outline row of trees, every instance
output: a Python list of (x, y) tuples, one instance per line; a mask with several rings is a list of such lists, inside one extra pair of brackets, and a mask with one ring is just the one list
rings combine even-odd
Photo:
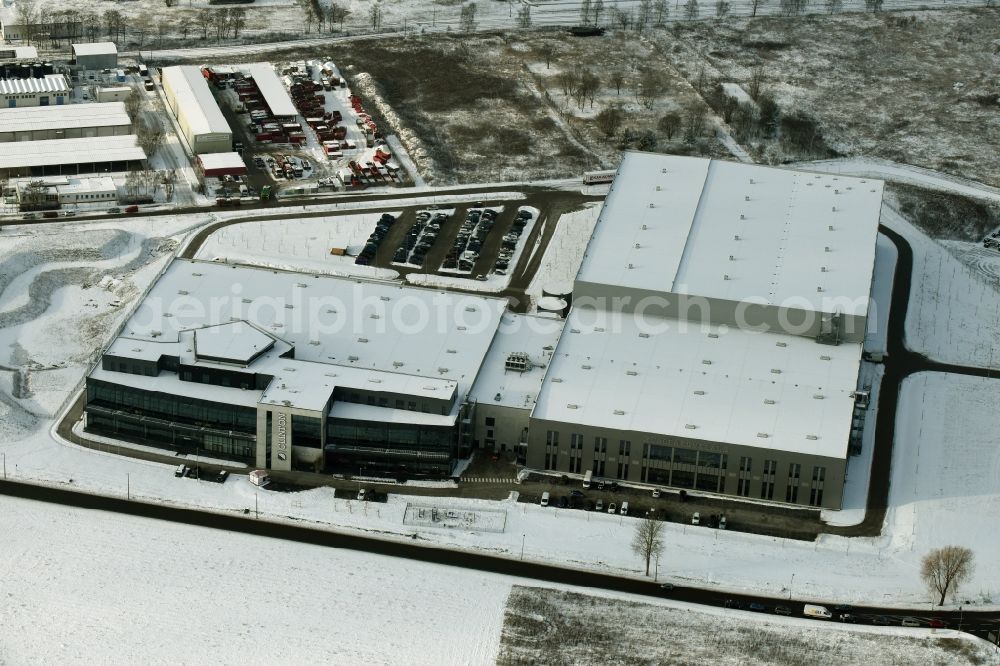
[[(921, 561), (920, 578), (938, 599), (938, 606), (943, 606), (949, 593), (955, 594), (959, 586), (970, 578), (974, 569), (974, 554), (969, 548), (951, 545), (930, 551)], [(656, 519), (644, 518), (636, 523), (630, 549), (645, 563), (645, 576), (649, 575), (650, 565), (654, 559), (658, 561), (664, 550), (665, 523)]]

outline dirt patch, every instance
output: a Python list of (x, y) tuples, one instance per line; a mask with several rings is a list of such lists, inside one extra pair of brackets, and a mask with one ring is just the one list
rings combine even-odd
[(933, 238), (978, 242), (1000, 225), (1000, 204), (951, 193), (942, 192), (900, 184), (893, 183), (888, 186), (888, 190), (896, 195), (900, 212)]

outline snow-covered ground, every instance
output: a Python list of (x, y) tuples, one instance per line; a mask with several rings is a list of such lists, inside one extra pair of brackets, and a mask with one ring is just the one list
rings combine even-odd
[[(715, 644), (707, 653), (742, 663), (735, 639), (750, 635), (758, 637), (752, 644), (772, 655), (811, 650), (818, 654), (856, 657), (856, 663), (873, 663), (873, 644), (892, 645), (890, 663), (946, 663), (943, 638), (962, 640), (962, 649), (982, 659), (990, 659), (985, 643), (956, 632), (921, 629), (857, 627), (737, 611), (571, 587), (555, 589), (549, 584), (431, 564), (127, 516), (0, 497), (0, 533), (6, 535), (0, 554), (0, 663), (113, 663), (174, 664), (180, 663), (413, 664), (465, 664), (478, 666), (495, 663), (504, 640), (531, 646), (540, 626), (520, 635), (506, 619), (523, 615), (535, 601), (554, 605), (546, 624), (599, 621), (612, 632), (671, 626), (676, 632), (669, 642), (675, 650)], [(660, 641), (657, 630), (636, 634), (636, 641)], [(567, 649), (581, 650), (580, 641), (555, 639)], [(710, 637), (721, 635), (734, 639), (717, 643)]]
[(0, 532), (5, 535), (0, 555), (0, 663), (125, 664), (241, 663), (246, 664), (490, 664), (496, 656), (505, 605), (512, 579), (436, 565), (106, 513), (58, 507), (5, 497), (0, 498)]
[[(336, 275), (392, 279), (399, 276), (395, 271), (369, 266), (355, 265), (355, 256), (331, 254), (331, 249), (348, 250), (354, 255), (363, 247), (381, 215), (382, 211), (359, 214), (250, 222), (226, 226), (211, 234), (197, 254), (198, 259), (241, 263), (290, 270), (298, 270)], [(385, 211), (399, 217), (400, 210)], [(388, 254), (393, 248), (382, 248)]]
[[(538, 270), (525, 292), (536, 302), (541, 296), (543, 289), (547, 284), (573, 282), (579, 269), (585, 251), (601, 210), (601, 203), (586, 204), (581, 210), (561, 215)], [(532, 253), (529, 257), (529, 262), (535, 258)]]

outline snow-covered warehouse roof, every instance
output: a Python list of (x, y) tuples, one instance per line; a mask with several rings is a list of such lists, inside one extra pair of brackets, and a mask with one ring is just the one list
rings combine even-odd
[(227, 152), (225, 153), (209, 153), (198, 155), (198, 160), (206, 172), (221, 170), (245, 169), (246, 165), (242, 157), (237, 152)]
[[(311, 409), (325, 386), (343, 386), (445, 399), (468, 393), (498, 328), (506, 304), (505, 300), (368, 281), (187, 260), (175, 260), (154, 286), (107, 351), (111, 355), (155, 361), (162, 355), (190, 354), (192, 364), (201, 361), (194, 357), (193, 332), (237, 320), (251, 323), (238, 340), (224, 340), (226, 348), (261, 346), (260, 331), (276, 339), (275, 345), (249, 364), (250, 371), (276, 376), (259, 401), (280, 404), (286, 401)], [(284, 357), (294, 347), (294, 360)], [(114, 382), (132, 381), (119, 378), (115, 372)]]
[(0, 47), (0, 59), (37, 59), (38, 55), (37, 48), (33, 46), (19, 46), (13, 47), (9, 46)]
[(238, 66), (245, 74), (252, 77), (272, 114), (279, 117), (296, 116), (298, 112), (282, 82), (271, 65), (267, 63), (252, 63)]
[(122, 102), (110, 102), (106, 103), (89, 103), (32, 107), (0, 108), (0, 133), (62, 129), (116, 126), (131, 126), (131, 121)]
[(194, 134), (204, 134), (231, 133), (231, 129), (210, 90), (199, 68), (194, 66), (172, 66), (162, 69), (162, 77), (173, 92), (175, 110), (182, 108), (188, 124)]
[(115, 43), (111, 42), (101, 42), (99, 43), (88, 43), (72, 44), (72, 50), (75, 56), (83, 56), (108, 55), (117, 54), (117, 48)]
[(801, 336), (755, 332), (722, 326), (691, 324), (674, 319), (603, 314), (592, 309), (573, 307), (552, 360), (532, 416), (538, 419), (835, 457), (846, 457), (861, 353), (861, 343), (826, 346)]
[(730, 301), (753, 301), (775, 305), (793, 303), (795, 308), (831, 312), (834, 301), (844, 314), (863, 316), (867, 309), (883, 186), (883, 181), (812, 173), (699, 158), (629, 152), (622, 161), (588, 247), (576, 282), (699, 296)]
[(137, 137), (133, 135), (9, 142), (0, 143), (0, 169), (99, 162), (136, 161), (146, 160), (146, 155), (142, 148), (137, 145)]
[(0, 79), (0, 94), (26, 94), (30, 93), (59, 92), (68, 93), (70, 89), (63, 74), (50, 74), (40, 78), (8, 79)]

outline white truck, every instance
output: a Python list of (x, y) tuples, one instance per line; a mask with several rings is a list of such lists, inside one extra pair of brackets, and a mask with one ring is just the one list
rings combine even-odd
[(826, 607), (817, 605), (805, 604), (803, 611), (803, 616), (821, 619), (832, 619), (832, 614)]
[(584, 476), (583, 482), (582, 484), (583, 488), (590, 489), (593, 474), (592, 470), (587, 470)]

